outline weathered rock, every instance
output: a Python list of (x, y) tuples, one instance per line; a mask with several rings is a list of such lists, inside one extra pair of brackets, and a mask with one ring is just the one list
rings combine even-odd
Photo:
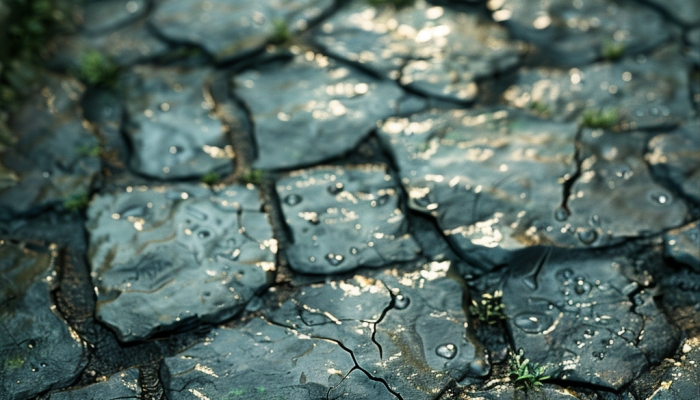
[(668, 39), (672, 30), (660, 14), (650, 8), (640, 6), (638, 2), (630, 0), (615, 1), (605, 0), (572, 1), (568, 0), (556, 0), (534, 4), (527, 0), (498, 0), (489, 3), (494, 19), (505, 24), (515, 37), (531, 42), (539, 48), (542, 57), (551, 63), (570, 66), (583, 65), (596, 60), (606, 53), (606, 46), (611, 53), (616, 46), (624, 54), (634, 54), (649, 51)]
[(84, 90), (83, 86), (73, 79), (49, 75), (47, 79), (47, 84), (42, 90), (27, 101), (11, 122), (10, 127), (15, 134), (17, 141), (0, 154), (0, 164), (11, 170), (16, 178), (16, 183), (0, 190), (0, 218), (7, 219), (14, 216), (33, 214), (51, 207), (62, 208), (65, 200), (75, 196), (87, 196), (92, 183), (99, 171), (101, 164), (99, 159), (90, 153), (99, 146), (97, 139), (85, 128), (79, 102)]
[(311, 22), (327, 12), (333, 5), (333, 0), (268, 0), (251, 2), (244, 0), (162, 0), (157, 6), (151, 18), (151, 23), (162, 36), (174, 42), (194, 44), (202, 47), (218, 61), (227, 61), (243, 57), (261, 49), (281, 29), (294, 33), (305, 30)]
[(645, 0), (657, 7), (659, 7), (670, 15), (676, 20), (685, 25), (693, 25), (695, 26), (700, 25), (700, 3), (695, 1), (673, 0)]
[[(452, 382), (462, 380), (466, 375), (483, 376), (489, 372), (489, 366), (481, 346), (466, 328), (471, 325), (462, 305), (463, 289), (459, 282), (446, 277), (450, 262), (434, 262), (413, 273), (403, 273), (393, 270), (370, 278), (361, 276), (304, 288), (272, 314), (271, 320), (313, 338), (326, 338), (340, 343), (351, 352), (359, 367), (374, 379), (385, 383), (392, 392), (411, 399), (432, 399)], [(347, 389), (351, 391), (350, 398), (354, 398), (352, 387)]]
[(49, 395), (47, 400), (72, 400), (76, 399), (87, 400), (138, 400), (142, 399), (142, 392), (139, 383), (139, 371), (135, 368), (131, 368), (110, 376), (107, 380), (83, 387), (70, 390), (52, 393)]
[[(581, 400), (586, 399), (589, 397), (580, 396), (569, 388), (563, 388), (555, 385), (547, 384), (536, 390), (524, 390), (517, 388), (512, 384), (506, 384), (497, 386), (487, 391), (477, 392), (469, 392), (466, 398), (473, 400)], [(446, 397), (440, 400), (447, 400), (450, 398)]]
[(504, 109), (493, 111), (433, 111), (408, 118), (390, 119), (380, 128), (379, 134), (390, 149), (399, 168), (402, 182), (409, 195), (411, 208), (433, 215), (443, 231), (464, 257), (486, 267), (491, 267), (505, 263), (515, 250), (534, 245), (552, 244), (575, 246), (578, 242), (572, 234), (565, 235), (558, 231), (562, 223), (554, 218), (562, 202), (564, 181), (574, 176), (576, 169), (574, 154), (575, 125), (535, 119), (517, 111)]
[(524, 70), (519, 74), (517, 83), (505, 91), (504, 98), (510, 105), (528, 110), (532, 113), (559, 121), (576, 121), (587, 112), (613, 111), (617, 114), (619, 126), (623, 129), (645, 129), (672, 126), (685, 121), (694, 112), (688, 93), (688, 66), (677, 46), (668, 46), (648, 57), (626, 58), (616, 63), (604, 62), (566, 71), (541, 68), (530, 70)]
[(255, 294), (269, 283), (274, 266), (276, 246), (266, 215), (261, 212), (257, 191), (241, 186), (224, 187), (215, 192), (202, 186), (184, 185), (175, 187), (129, 188), (124, 192), (97, 196), (88, 210), (88, 230), (90, 234), (89, 256), (97, 297), (97, 317), (114, 330), (123, 342), (144, 339), (160, 331), (171, 330), (195, 321), (218, 322), (236, 315)]
[(690, 267), (697, 272), (700, 272), (700, 223), (696, 221), (683, 227), (668, 232), (665, 236), (665, 256)]
[(4, 400), (19, 400), (31, 398), (46, 390), (67, 386), (76, 379), (87, 363), (87, 352), (83, 343), (58, 315), (52, 302), (52, 289), (56, 276), (53, 267), (56, 260), (52, 250), (37, 246), (0, 241), (0, 333), (0, 397)]
[(382, 267), (393, 263), (415, 259), (421, 249), (408, 232), (408, 223), (399, 204), (399, 196), (397, 184), (387, 172), (385, 167), (368, 165), (355, 168), (326, 167), (295, 172), (277, 182), (277, 190), (287, 225), (291, 231), (293, 243), (285, 252), (292, 268), (299, 272), (325, 274), (339, 273), (361, 267)]
[(226, 174), (231, 172), (233, 153), (222, 122), (210, 111), (216, 106), (206, 94), (211, 78), (211, 71), (207, 69), (191, 70), (184, 70), (177, 68), (144, 67), (134, 67), (132, 73), (125, 77), (126, 93), (126, 109), (128, 117), (127, 133), (133, 149), (130, 165), (133, 170), (149, 176), (161, 179), (172, 179), (198, 177), (213, 171), (217, 171)]
[(220, 399), (224, 398), (257, 399), (325, 399), (330, 389), (338, 385), (355, 367), (351, 354), (332, 341), (311, 338), (257, 318), (237, 329), (219, 328), (211, 332), (209, 339), (173, 357), (165, 358), (163, 369), (163, 379), (168, 399), (175, 400), (197, 398)]
[(655, 174), (665, 180), (669, 181), (676, 187), (691, 201), (700, 204), (700, 155), (700, 121), (692, 121), (670, 133), (658, 135), (651, 139), (648, 145), (648, 152), (645, 158)]
[(503, 300), (509, 328), (515, 347), (524, 349), (526, 357), (532, 362), (546, 366), (546, 374), (555, 378), (581, 384), (589, 384), (616, 390), (630, 382), (651, 362), (658, 362), (676, 349), (677, 335), (656, 306), (652, 296), (622, 274), (619, 269), (620, 264), (608, 256), (554, 249), (549, 248), (520, 258), (520, 263), (512, 268), (503, 286)]
[(577, 235), (583, 245), (600, 246), (612, 244), (627, 238), (654, 235), (683, 224), (687, 216), (688, 209), (683, 200), (674, 196), (669, 190), (655, 182), (644, 160), (643, 155), (648, 135), (640, 133), (621, 134), (598, 130), (584, 129), (581, 135), (580, 164), (580, 175), (571, 186), (566, 208), (570, 215), (564, 215), (565, 228), (570, 232)]
[(320, 54), (308, 52), (296, 56), (291, 60), (265, 64), (256, 70), (247, 71), (235, 77), (235, 94), (245, 102), (251, 110), (258, 153), (258, 158), (254, 164), (257, 168), (269, 169), (290, 168), (312, 164), (341, 155), (355, 147), (376, 125), (377, 121), (395, 114), (402, 91), (399, 87), (390, 82), (378, 80), (351, 67), (344, 66)]
[(342, 382), (331, 389), (328, 393), (327, 399), (330, 400), (349, 399), (348, 398), (360, 400), (395, 400), (397, 397), (387, 389), (385, 385), (380, 382), (371, 379), (366, 373), (359, 369), (355, 369), (343, 378)]
[(93, 0), (86, 3), (84, 13), (84, 28), (87, 32), (92, 34), (110, 31), (134, 21), (146, 13), (148, 5), (146, 0)]
[(97, 51), (103, 55), (110, 61), (119, 66), (124, 67), (155, 59), (168, 53), (171, 49), (171, 45), (161, 40), (150, 31), (145, 20), (141, 20), (116, 30), (96, 35), (79, 34), (58, 36), (52, 39), (49, 46), (56, 49), (48, 64), (53, 68), (70, 71), (79, 69), (84, 55), (91, 51)]
[(327, 53), (361, 65), (379, 75), (399, 80), (401, 84), (425, 94), (457, 101), (473, 101), (477, 95), (476, 82), (512, 68), (518, 64), (522, 47), (516, 41), (509, 41), (507, 30), (480, 16), (432, 5), (420, 0), (414, 6), (397, 9), (392, 7), (371, 8), (363, 1), (356, 1), (330, 18), (315, 34), (314, 39)]
[(664, 361), (659, 368), (667, 368), (667, 371), (662, 375), (657, 388), (648, 399), (651, 400), (688, 400), (695, 399), (700, 397), (700, 386), (697, 385), (700, 380), (700, 371), (697, 366), (700, 362), (700, 339), (696, 337), (686, 339), (681, 347), (682, 356), (679, 361), (669, 359)]
[(693, 61), (696, 67), (700, 67), (700, 27), (694, 29), (686, 31), (686, 40), (690, 46), (687, 52), (688, 57)]

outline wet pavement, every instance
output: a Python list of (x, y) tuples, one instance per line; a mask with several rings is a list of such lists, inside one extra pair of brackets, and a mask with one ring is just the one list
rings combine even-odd
[[(0, 122), (0, 400), (39, 399), (471, 399), (688, 400), (700, 398), (700, 7), (691, 0), (561, 0), (417, 1), (409, 6), (371, 5), (365, 1), (293, 0), (94, 0), (85, 4), (80, 31), (53, 38), (43, 86)], [(115, 84), (87, 84), (73, 77), (89, 52), (99, 51), (119, 69)], [(511, 370), (518, 350), (547, 377), (531, 387)]]

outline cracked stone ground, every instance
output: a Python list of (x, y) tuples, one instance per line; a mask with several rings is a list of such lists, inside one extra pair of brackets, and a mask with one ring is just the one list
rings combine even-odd
[[(506, 0), (416, 1), (409, 6), (371, 5), (363, 0), (93, 0), (75, 12), (80, 29), (51, 39), (41, 86), (18, 107), (0, 114), (0, 400), (41, 399), (303, 399), (465, 399), (700, 400), (700, 3), (694, 0)], [(74, 77), (93, 51), (119, 68), (115, 84), (87, 84)], [(520, 350), (550, 378), (530, 390), (510, 372), (512, 357)]]

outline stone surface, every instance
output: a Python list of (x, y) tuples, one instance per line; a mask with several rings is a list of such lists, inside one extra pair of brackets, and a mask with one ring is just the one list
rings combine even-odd
[(139, 382), (139, 371), (135, 367), (112, 375), (104, 381), (83, 387), (65, 391), (50, 393), (47, 400), (72, 400), (76, 399), (87, 400), (138, 400), (142, 399), (142, 391)]
[(235, 94), (246, 103), (251, 112), (258, 155), (254, 167), (265, 169), (292, 168), (311, 164), (339, 156), (351, 150), (375, 127), (377, 122), (396, 113), (399, 98), (404, 94), (399, 87), (390, 82), (381, 81), (354, 68), (342, 65), (323, 55), (308, 52), (298, 55), (287, 61), (269, 63), (235, 76)]
[(214, 170), (224, 174), (230, 173), (232, 169), (233, 150), (228, 140), (223, 124), (212, 112), (215, 105), (207, 93), (212, 77), (209, 69), (188, 70), (177, 68), (160, 68), (143, 66), (134, 68), (131, 73), (124, 78), (126, 95), (126, 110), (128, 120), (126, 130), (133, 149), (130, 165), (133, 170), (148, 176), (161, 179), (174, 179), (199, 177)]
[[(560, 387), (555, 385), (547, 384), (537, 390), (532, 390), (524, 391), (509, 384), (505, 384), (491, 388), (487, 391), (468, 393), (466, 398), (470, 400), (582, 400), (588, 397), (581, 396), (567, 388)], [(446, 397), (440, 400), (447, 400), (450, 398)]]
[(672, 0), (644, 0), (660, 8), (669, 14), (674, 19), (685, 25), (692, 25), (696, 26), (700, 25), (700, 3), (694, 1)]
[(163, 372), (164, 384), (168, 398), (174, 400), (198, 398), (227, 399), (325, 399), (329, 390), (339, 384), (355, 367), (351, 354), (332, 341), (300, 335), (292, 330), (268, 323), (257, 318), (239, 328), (234, 329), (222, 328), (213, 330), (206, 342), (196, 345), (178, 355), (164, 359)]
[(533, 3), (528, 0), (496, 0), (489, 2), (489, 7), (493, 12), (493, 18), (506, 26), (514, 37), (531, 42), (539, 48), (540, 56), (550, 63), (569, 66), (584, 65), (602, 57), (608, 40), (611, 47), (621, 46), (623, 54), (634, 54), (649, 51), (667, 40), (672, 30), (660, 14), (648, 7), (640, 7), (638, 1), (628, 0), (617, 1), (605, 0), (588, 0), (584, 1), (556, 0)]
[(457, 101), (473, 101), (477, 94), (476, 82), (513, 68), (518, 64), (522, 48), (517, 42), (509, 41), (507, 30), (478, 15), (465, 13), (446, 7), (435, 6), (419, 0), (413, 6), (397, 9), (390, 7), (368, 7), (364, 1), (356, 1), (323, 23), (315, 33), (314, 40), (329, 54), (359, 64), (379, 75), (399, 80), (401, 84), (426, 95)]
[(97, 294), (97, 318), (114, 330), (123, 342), (144, 339), (160, 331), (172, 330), (195, 321), (218, 322), (236, 315), (255, 294), (269, 283), (274, 266), (276, 246), (266, 215), (261, 213), (257, 190), (239, 186), (224, 187), (215, 192), (201, 186), (183, 185), (175, 187), (128, 188), (123, 192), (98, 196), (89, 206), (87, 228), (90, 235), (89, 258)]
[(648, 152), (645, 157), (646, 161), (650, 164), (653, 172), (664, 181), (668, 181), (678, 188), (685, 197), (695, 203), (700, 205), (700, 155), (700, 121), (695, 120), (689, 122), (670, 133), (658, 135), (651, 139), (648, 145)]
[(311, 22), (327, 12), (333, 5), (333, 0), (268, 0), (251, 2), (244, 0), (164, 0), (159, 2), (151, 18), (151, 24), (162, 36), (174, 42), (194, 44), (203, 48), (217, 61), (228, 61), (246, 56), (263, 48), (281, 25), (291, 33), (305, 30)]
[(700, 397), (700, 386), (697, 385), (700, 380), (700, 371), (698, 365), (700, 362), (700, 339), (693, 337), (685, 340), (681, 346), (681, 356), (679, 361), (669, 359), (664, 361), (660, 368), (668, 368), (666, 372), (661, 376), (660, 383), (657, 389), (647, 398), (650, 400), (690, 400)]
[(295, 172), (277, 182), (277, 191), (288, 228), (291, 232), (293, 243), (285, 252), (292, 268), (299, 272), (323, 274), (339, 273), (361, 267), (383, 267), (393, 263), (415, 259), (421, 249), (408, 232), (408, 223), (399, 202), (398, 185), (382, 165), (369, 165), (355, 168), (343, 168), (325, 167)]
[(100, 146), (97, 139), (84, 125), (79, 101), (84, 89), (82, 85), (73, 79), (50, 75), (44, 88), (28, 100), (24, 105), (13, 117), (10, 128), (16, 137), (16, 142), (0, 154), (0, 163), (11, 171), (14, 183), (0, 189), (0, 218), (8, 219), (14, 216), (38, 213), (50, 207), (63, 208), (63, 202), (75, 196), (87, 196), (101, 166), (100, 158), (90, 155), (90, 151)]
[(700, 272), (700, 223), (696, 221), (681, 228), (669, 231), (665, 236), (665, 256), (690, 267), (697, 272)]
[(31, 398), (48, 389), (64, 387), (72, 383), (78, 376), (87, 363), (87, 351), (83, 343), (78, 337), (59, 316), (52, 301), (52, 291), (56, 277), (53, 266), (56, 261), (54, 251), (46, 248), (28, 244), (0, 241), (0, 397), (4, 400), (21, 400)]
[(559, 233), (561, 222), (554, 218), (562, 202), (564, 181), (576, 173), (574, 141), (576, 125), (535, 119), (515, 110), (501, 109), (485, 111), (433, 111), (406, 118), (390, 119), (380, 128), (379, 135), (391, 150), (400, 172), (401, 180), (409, 195), (411, 208), (433, 215), (441, 229), (463, 256), (480, 266), (491, 267), (505, 263), (515, 250), (535, 245), (552, 244), (574, 246), (580, 245), (575, 235)]
[(693, 61), (696, 67), (700, 67), (700, 27), (694, 29), (686, 31), (686, 40), (689, 45), (687, 52), (688, 57)]
[(503, 286), (503, 300), (507, 322), (515, 347), (524, 349), (526, 357), (532, 362), (547, 366), (546, 374), (567, 382), (598, 386), (617, 390), (634, 380), (650, 362), (658, 362), (675, 350), (677, 342), (674, 331), (657, 308), (651, 295), (621, 273), (620, 264), (608, 256), (554, 249), (534, 251), (512, 268)]
[(518, 82), (504, 92), (504, 99), (509, 104), (547, 118), (562, 121), (578, 121), (585, 112), (605, 110), (615, 110), (618, 116), (621, 129), (646, 129), (672, 126), (686, 121), (694, 112), (688, 93), (688, 64), (682, 56), (677, 46), (668, 46), (648, 57), (629, 57), (615, 63), (603, 62), (579, 68), (573, 68), (567, 71), (543, 68), (523, 70), (518, 77)]
[(147, 0), (95, 0), (86, 2), (84, 13), (84, 29), (91, 34), (109, 31), (127, 24), (144, 15), (147, 10), (148, 4)]
[(272, 313), (272, 321), (314, 338), (326, 338), (340, 343), (351, 352), (359, 368), (387, 385), (392, 392), (401, 394), (402, 398), (419, 399), (432, 399), (452, 382), (460, 380), (466, 376), (481, 376), (489, 373), (489, 365), (482, 346), (473, 337), (467, 328), (470, 322), (463, 309), (461, 283), (447, 277), (450, 262), (433, 262), (412, 273), (403, 273), (396, 270), (390, 270), (372, 277), (356, 276), (351, 279), (336, 281), (305, 288)]

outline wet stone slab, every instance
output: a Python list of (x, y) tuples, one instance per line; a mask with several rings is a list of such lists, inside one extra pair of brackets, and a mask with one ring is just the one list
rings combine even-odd
[(115, 374), (109, 377), (104, 381), (83, 387), (66, 391), (56, 392), (49, 394), (47, 400), (72, 400), (76, 399), (87, 400), (138, 400), (142, 399), (142, 392), (139, 383), (139, 371), (135, 368), (131, 368)]
[(432, 5), (420, 0), (412, 6), (398, 9), (391, 7), (370, 7), (363, 1), (355, 1), (323, 23), (314, 35), (314, 40), (329, 54), (361, 65), (379, 75), (399, 80), (401, 84), (424, 94), (461, 102), (474, 100), (477, 95), (477, 81), (488, 78), (512, 68), (518, 64), (522, 48), (519, 43), (509, 40), (507, 31), (494, 22), (480, 16)]
[[(463, 290), (460, 282), (447, 277), (450, 262), (433, 262), (416, 271), (408, 273), (392, 270), (377, 274), (373, 277), (356, 276), (352, 279), (331, 281), (327, 283), (303, 288), (280, 308), (272, 311), (271, 320), (312, 338), (327, 338), (341, 344), (353, 354), (359, 368), (372, 377), (383, 382), (390, 391), (408, 399), (432, 399), (451, 383), (462, 379), (466, 376), (482, 376), (488, 373), (490, 368), (482, 347), (467, 329), (471, 323), (462, 306)], [(349, 398), (355, 398), (353, 393), (359, 390), (362, 394), (366, 387), (354, 388), (348, 385)]]
[(503, 287), (503, 300), (507, 322), (515, 348), (523, 348), (529, 361), (546, 366), (546, 374), (555, 378), (579, 384), (587, 384), (618, 390), (633, 380), (651, 363), (657, 363), (674, 351), (677, 343), (676, 333), (656, 306), (652, 295), (624, 276), (620, 270), (620, 263), (610, 256), (554, 249), (545, 249), (521, 258), (521, 263), (511, 269)]
[(218, 322), (236, 315), (256, 293), (270, 282), (277, 248), (267, 217), (260, 209), (257, 189), (240, 186), (223, 187), (215, 191), (197, 185), (183, 185), (171, 187), (129, 187), (123, 192), (98, 196), (89, 206), (87, 228), (90, 235), (89, 259), (97, 295), (97, 318), (114, 330), (122, 342), (144, 339), (160, 331), (176, 329), (196, 321)]
[(146, 13), (148, 5), (148, 0), (93, 0), (86, 2), (84, 10), (84, 28), (87, 33), (92, 34), (106, 32), (130, 23), (142, 16)]
[(556, 0), (534, 4), (528, 0), (500, 0), (489, 2), (494, 20), (503, 23), (515, 37), (533, 43), (547, 61), (554, 64), (570, 66), (584, 65), (601, 58), (608, 51), (615, 52), (619, 51), (623, 54), (635, 54), (648, 51), (669, 39), (672, 30), (659, 13), (648, 7), (640, 6), (639, 2), (631, 0), (614, 1), (610, 0), (588, 0), (584, 1)]
[(556, 219), (557, 211), (562, 203), (565, 180), (573, 177), (576, 171), (574, 140), (577, 127), (573, 124), (539, 120), (516, 110), (501, 109), (486, 111), (434, 111), (405, 118), (388, 119), (380, 129), (379, 134), (393, 154), (400, 172), (401, 180), (409, 195), (411, 208), (434, 216), (443, 232), (462, 254), (479, 265), (490, 267), (505, 263), (514, 251), (530, 246), (553, 243), (569, 246), (582, 246), (575, 235), (559, 233), (561, 222)]
[(694, 113), (688, 92), (688, 65), (677, 46), (669, 46), (649, 56), (628, 57), (618, 62), (603, 62), (579, 68), (573, 68), (567, 71), (543, 68), (520, 70), (517, 83), (504, 92), (504, 100), (510, 105), (524, 109), (536, 115), (560, 121), (578, 121), (584, 113), (607, 111), (616, 113), (619, 125), (622, 130), (656, 128), (673, 126), (686, 121)]
[(674, 260), (679, 263), (689, 266), (696, 272), (700, 272), (700, 223), (696, 221), (681, 228), (669, 231), (665, 236), (665, 256)]
[(386, 167), (378, 165), (368, 165), (351, 168), (324, 167), (295, 172), (277, 181), (277, 189), (286, 223), (291, 232), (293, 243), (285, 252), (292, 269), (304, 273), (329, 274), (347, 271), (360, 267), (382, 267), (393, 263), (415, 259), (421, 249), (408, 232), (408, 224), (399, 202), (399, 185), (387, 172)]
[(688, 215), (688, 208), (683, 200), (673, 195), (669, 189), (658, 184), (651, 174), (643, 155), (649, 135), (637, 132), (622, 134), (598, 130), (584, 129), (581, 135), (580, 164), (580, 175), (571, 187), (566, 209), (562, 216), (563, 228), (577, 235), (583, 244), (594, 246), (604, 246), (619, 242), (627, 238), (654, 235), (683, 224)]
[(699, 26), (700, 24), (700, 3), (694, 1), (672, 0), (645, 0), (648, 2), (660, 8), (669, 14), (674, 19), (684, 25)]
[(51, 291), (56, 278), (54, 267), (56, 260), (55, 250), (28, 244), (0, 241), (0, 397), (4, 400), (21, 400), (31, 398), (46, 390), (67, 386), (75, 380), (87, 363), (87, 352), (83, 343), (78, 337), (58, 315), (53, 304)]
[(96, 137), (84, 126), (82, 111), (78, 103), (85, 89), (80, 83), (73, 79), (50, 75), (47, 79), (45, 87), (29, 99), (13, 117), (10, 124), (10, 128), (14, 137), (14, 143), (0, 154), (0, 163), (11, 172), (0, 190), (0, 218), (6, 219), (20, 215), (34, 214), (51, 207), (62, 208), (64, 201), (74, 197), (86, 196), (101, 166), (99, 158), (93, 155), (92, 150), (100, 148)]
[(235, 95), (247, 104), (251, 112), (258, 157), (254, 164), (256, 168), (271, 169), (290, 168), (308, 165), (339, 156), (355, 148), (359, 142), (375, 128), (377, 121), (395, 114), (403, 91), (391, 82), (379, 80), (354, 68), (340, 64), (322, 54), (306, 51), (286, 61), (270, 63), (235, 76)]
[(658, 387), (648, 398), (650, 400), (679, 400), (694, 399), (700, 397), (700, 386), (697, 385), (700, 380), (700, 370), (698, 366), (700, 363), (700, 339), (696, 337), (685, 339), (681, 347), (681, 355), (677, 361), (670, 359), (666, 360), (661, 364), (660, 368), (667, 368), (667, 371), (661, 376)]
[(305, 30), (309, 24), (331, 9), (335, 3), (331, 0), (266, 0), (253, 2), (245, 0), (163, 0), (158, 3), (150, 19), (152, 25), (162, 36), (175, 43), (187, 43), (202, 47), (217, 61), (222, 62), (244, 57), (261, 49), (276, 33), (282, 27), (292, 33)]
[(352, 371), (355, 367), (351, 354), (330, 340), (312, 338), (256, 318), (240, 328), (219, 328), (212, 331), (206, 342), (194, 346), (176, 356), (165, 358), (162, 370), (164, 385), (168, 398), (174, 400), (198, 398), (203, 399), (325, 399), (329, 390), (341, 383), (343, 377)]
[(670, 181), (688, 200), (700, 205), (700, 155), (700, 121), (694, 120), (669, 133), (658, 135), (651, 139), (648, 145), (648, 152), (645, 157), (655, 175), (666, 181)]
[(228, 140), (223, 124), (213, 113), (214, 103), (206, 94), (212, 78), (212, 71), (208, 69), (189, 70), (172, 67), (143, 67), (136, 67), (124, 78), (126, 111), (128, 119), (126, 131), (133, 148), (130, 166), (136, 172), (158, 179), (173, 179), (198, 177), (213, 171), (225, 174), (231, 173), (232, 168), (233, 150)]

